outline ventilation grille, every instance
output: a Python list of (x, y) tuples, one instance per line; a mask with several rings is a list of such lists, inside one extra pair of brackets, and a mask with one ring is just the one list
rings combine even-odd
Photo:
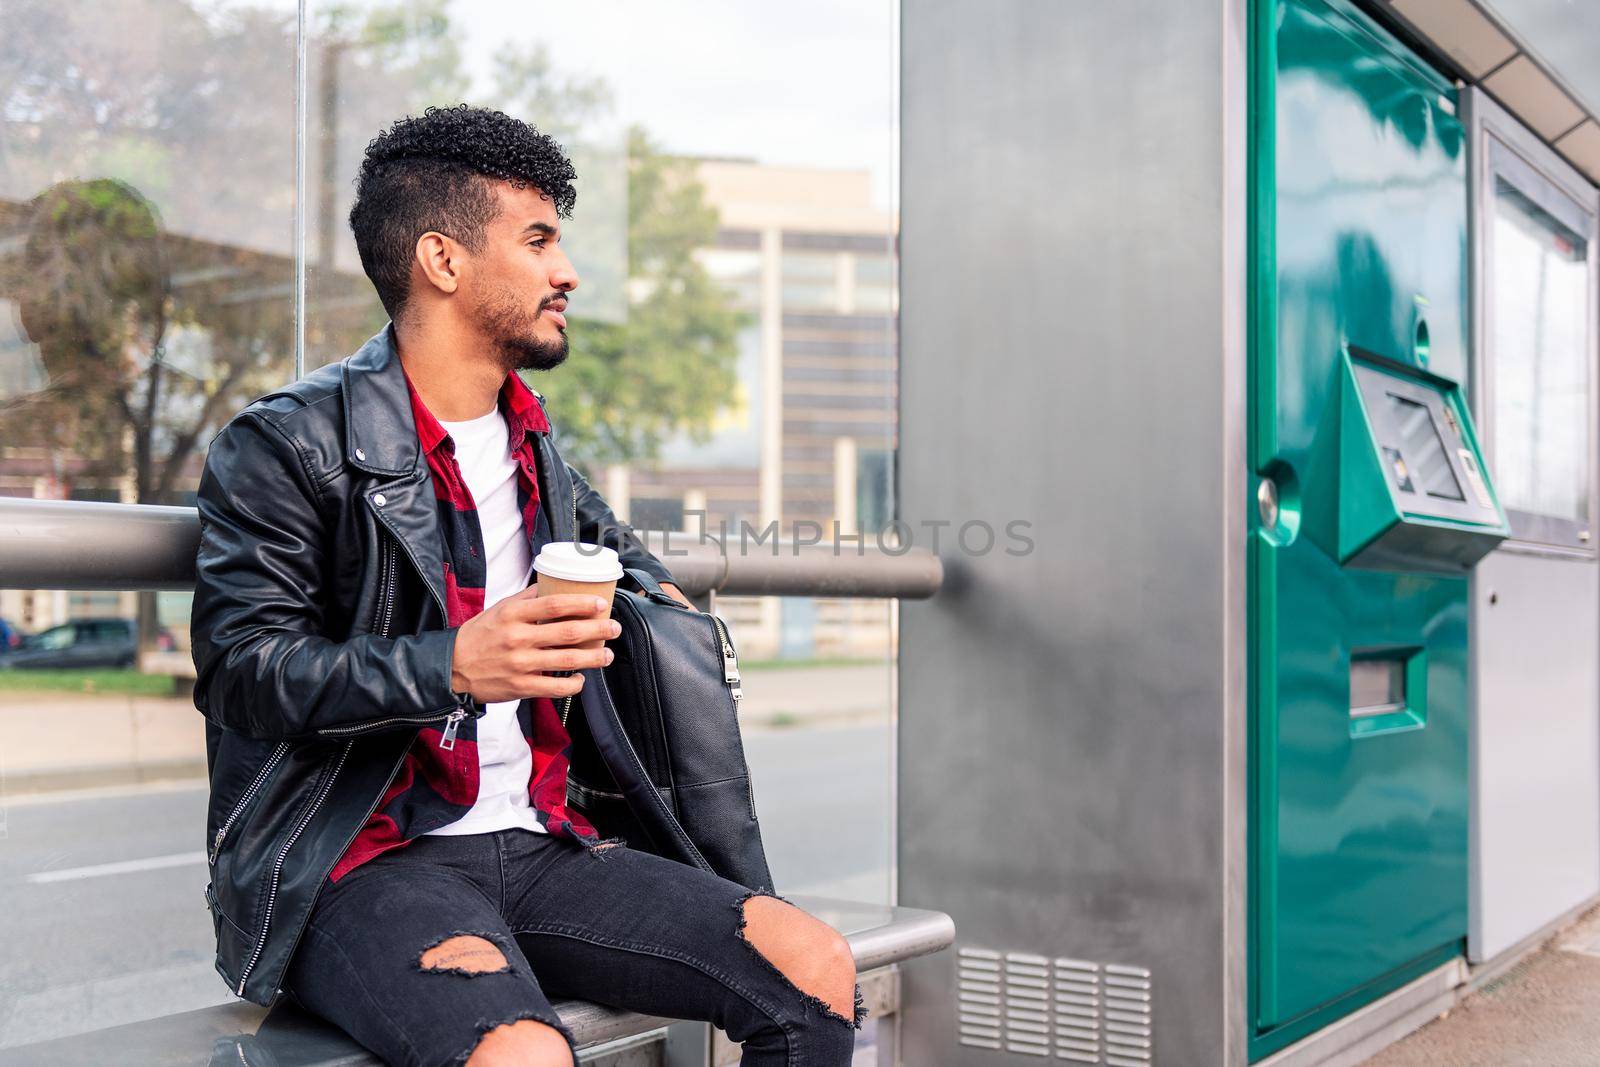
[(1151, 973), (1145, 968), (1020, 952), (1005, 952), (969, 946), (958, 947), (957, 1005), (959, 1043), (964, 1046), (1109, 1067), (1152, 1067)]

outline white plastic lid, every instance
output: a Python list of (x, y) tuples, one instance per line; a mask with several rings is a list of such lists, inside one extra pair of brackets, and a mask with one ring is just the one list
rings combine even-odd
[(558, 541), (545, 544), (533, 562), (533, 568), (537, 573), (564, 580), (582, 582), (602, 582), (620, 580), (624, 570), (617, 553), (611, 548), (592, 544)]

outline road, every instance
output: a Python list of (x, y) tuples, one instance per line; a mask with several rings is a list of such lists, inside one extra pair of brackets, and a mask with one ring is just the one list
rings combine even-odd
[[(0, 946), (0, 1049), (227, 1001), (231, 997), (213, 968), (213, 937), (202, 894), (206, 878), (202, 845), (205, 796), (204, 783), (177, 783), (8, 799), (0, 824)], [(752, 731), (746, 742), (764, 837), (777, 888), (784, 893), (815, 893), (876, 901), (887, 900), (890, 853), (889, 729), (886, 723), (869, 726), (811, 727)]]

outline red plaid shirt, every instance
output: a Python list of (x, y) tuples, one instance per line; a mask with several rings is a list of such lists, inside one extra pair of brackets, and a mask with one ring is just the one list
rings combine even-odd
[[(330, 875), (336, 881), (363, 862), (461, 818), (476, 801), (479, 783), (476, 718), (461, 720), (453, 748), (441, 747), (444, 725), (423, 727), (376, 809)], [(484, 610), (488, 563), (476, 509), (454, 454), (454, 443), (426, 407), (407, 374), (407, 383), (420, 444), (431, 471), (443, 539), (444, 579), (449, 626), (457, 627)], [(571, 741), (551, 698), (523, 698), (516, 713), (533, 755), (529, 798), (538, 822), (550, 832), (592, 842), (599, 835), (582, 816), (566, 807), (566, 787)], [(550, 537), (549, 525), (540, 507), (534, 434), (551, 430), (540, 403), (517, 374), (508, 373), (496, 402), (508, 425), (512, 450), (518, 462), (518, 501), (534, 555)]]

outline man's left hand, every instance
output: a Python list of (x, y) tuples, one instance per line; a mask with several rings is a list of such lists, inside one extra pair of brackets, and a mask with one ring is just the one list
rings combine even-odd
[(682, 591), (672, 583), (662, 582), (660, 584), (662, 591), (680, 602), (692, 610), (698, 610)]

